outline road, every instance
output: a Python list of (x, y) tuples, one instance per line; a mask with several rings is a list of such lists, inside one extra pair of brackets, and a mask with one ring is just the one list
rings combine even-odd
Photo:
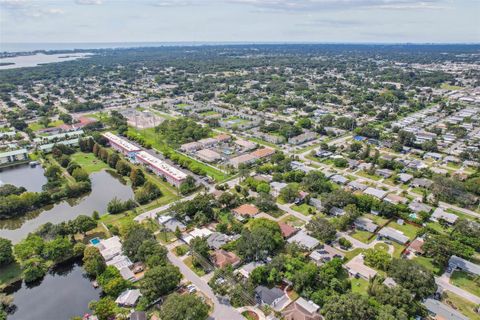
[(212, 301), (214, 305), (214, 309), (212, 314), (210, 315), (210, 319), (222, 320), (226, 319), (231, 320), (244, 320), (243, 316), (234, 308), (226, 302), (220, 301), (206, 282), (185, 265), (183, 261), (172, 253), (168, 251), (168, 257), (172, 264), (178, 267), (186, 279), (196, 286), (198, 290), (202, 292)]
[(449, 282), (450, 279), (449, 274), (445, 273), (443, 275), (439, 277), (435, 277), (435, 281), (437, 285), (441, 287), (445, 290), (450, 291), (476, 304), (476, 305), (480, 304), (480, 297), (479, 297), (456, 286), (455, 286)]

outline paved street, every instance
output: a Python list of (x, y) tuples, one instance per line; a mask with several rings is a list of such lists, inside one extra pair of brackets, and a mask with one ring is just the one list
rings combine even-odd
[(435, 277), (435, 281), (437, 285), (442, 287), (445, 290), (450, 291), (476, 304), (480, 304), (480, 297), (479, 297), (456, 286), (455, 286), (449, 282), (450, 279), (448, 274), (444, 273), (443, 275), (439, 277)]

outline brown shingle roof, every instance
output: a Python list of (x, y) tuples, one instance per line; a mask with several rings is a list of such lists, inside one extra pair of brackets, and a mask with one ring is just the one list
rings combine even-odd
[(281, 230), (282, 236), (285, 238), (287, 238), (294, 234), (297, 230), (297, 229), (285, 223), (281, 222), (278, 223)]
[(244, 216), (254, 216), (259, 213), (259, 210), (254, 205), (250, 204), (244, 204), (232, 210), (236, 213), (236, 214)]
[(234, 253), (219, 249), (220, 250), (216, 250), (213, 254), (213, 260), (216, 266), (220, 268), (222, 268), (228, 265), (234, 265), (240, 261), (239, 257), (234, 254)]
[(275, 150), (270, 148), (261, 148), (263, 149), (258, 149), (250, 154), (256, 157), (261, 158), (269, 156), (275, 153)]

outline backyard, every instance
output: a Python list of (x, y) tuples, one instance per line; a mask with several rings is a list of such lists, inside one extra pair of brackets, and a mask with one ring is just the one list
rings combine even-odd
[(475, 281), (475, 276), (469, 273), (462, 271), (457, 270), (453, 272), (451, 276), (450, 281), (453, 285), (457, 286), (469, 292), (478, 296), (480, 296), (480, 282), (479, 280)]
[(401, 225), (394, 221), (391, 221), (388, 225), (388, 226), (401, 232), (410, 239), (410, 241), (416, 238), (419, 228), (413, 225), (405, 223)]

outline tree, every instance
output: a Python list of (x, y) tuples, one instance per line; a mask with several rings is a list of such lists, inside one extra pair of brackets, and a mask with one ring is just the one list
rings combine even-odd
[(255, 205), (261, 210), (265, 212), (267, 212), (274, 211), (278, 209), (278, 207), (275, 200), (273, 196), (268, 193), (260, 193), (258, 197), (255, 200)]
[(48, 269), (44, 262), (41, 258), (35, 257), (25, 261), (22, 265), (23, 278), (25, 282), (32, 282), (36, 280), (40, 279), (44, 277)]
[(120, 175), (126, 176), (130, 175), (131, 170), (131, 166), (129, 165), (127, 161), (123, 160), (119, 160), (116, 165), (115, 168)]
[(246, 227), (243, 229), (241, 238), (237, 241), (237, 248), (240, 254), (247, 260), (259, 260), (265, 258), (276, 250), (283, 246), (284, 242), (278, 223), (264, 218), (253, 219), (248, 228)]
[(329, 212), (333, 207), (337, 207), (342, 208), (349, 204), (353, 204), (357, 201), (356, 200), (355, 196), (351, 193), (340, 189), (330, 193), (322, 197), (322, 206), (324, 207), (325, 211), (325, 212)]
[(157, 266), (150, 269), (145, 272), (145, 275), (141, 282), (140, 287), (141, 292), (143, 296), (148, 300), (146, 301), (152, 302), (164, 295), (170, 292), (176, 288), (180, 282), (182, 275), (177, 267), (170, 264), (163, 266)]
[(413, 293), (418, 299), (422, 299), (432, 294), (437, 290), (433, 273), (424, 267), (411, 260), (401, 259), (393, 259), (392, 263), (391, 263), (387, 273), (391, 277), (399, 284)]
[(128, 288), (130, 287), (130, 283), (121, 276), (120, 271), (116, 267), (112, 266), (108, 266), (97, 278), (98, 283), (102, 286), (104, 292), (108, 295), (113, 297), (117, 297), (119, 295)]
[(202, 320), (207, 319), (209, 311), (208, 305), (203, 302), (199, 297), (190, 294), (182, 295), (175, 293), (167, 298), (163, 304), (160, 311), (160, 318), (163, 320)]
[(159, 244), (158, 242), (152, 239), (149, 239), (142, 242), (142, 243), (138, 248), (137, 253), (135, 259), (138, 261), (144, 261), (149, 267), (153, 267), (159, 265), (165, 265), (167, 262), (167, 249)]
[(192, 257), (192, 261), (195, 266), (202, 266), (203, 259), (209, 260), (209, 248), (207, 240), (205, 237), (196, 237), (191, 240), (190, 244), (191, 250), (194, 253)]
[(321, 312), (326, 320), (370, 320), (375, 318), (375, 309), (370, 305), (367, 297), (353, 293), (342, 295), (334, 296), (327, 300)]
[(270, 191), (270, 187), (269, 184), (265, 182), (262, 182), (258, 184), (256, 188), (256, 192), (261, 193), (267, 193), (267, 195)]
[(364, 255), (365, 263), (370, 266), (381, 270), (386, 271), (388, 268), (391, 261), (391, 257), (390, 254), (383, 250), (373, 249), (369, 249), (365, 250)]
[(125, 236), (125, 239), (123, 243), (123, 251), (130, 259), (135, 260), (140, 247), (146, 240), (155, 240), (152, 232), (141, 225), (135, 223), (128, 231)]
[(52, 241), (46, 242), (42, 252), (42, 256), (49, 260), (53, 260), (55, 262), (59, 262), (63, 260), (67, 259), (73, 256), (73, 245), (67, 238), (63, 237), (58, 237)]
[(146, 180), (144, 174), (142, 170), (137, 168), (133, 168), (130, 174), (130, 178), (133, 187), (137, 187), (142, 186), (145, 182)]
[(297, 197), (298, 199), (299, 194), (298, 190), (298, 186), (294, 184), (290, 184), (281, 189), (280, 194), (283, 200), (289, 203), (293, 202)]
[(116, 166), (117, 164), (120, 159), (119, 155), (115, 153), (110, 153), (107, 161), (108, 165), (112, 168), (116, 168)]
[(89, 304), (89, 308), (92, 309), (99, 320), (110, 320), (114, 318), (116, 314), (116, 308), (117, 308), (116, 304), (112, 298), (108, 297), (103, 297), (105, 298), (102, 298), (98, 301), (94, 301)]
[(83, 262), (83, 267), (88, 275), (96, 277), (105, 271), (106, 266), (105, 262), (98, 249), (98, 248), (91, 246), (87, 246), (84, 251)]
[(0, 238), (0, 266), (9, 264), (13, 262), (14, 260), (13, 252), (12, 247), (12, 243), (9, 239)]
[(185, 195), (193, 191), (196, 187), (195, 180), (193, 177), (189, 175), (185, 180), (186, 181), (182, 182), (179, 189), (180, 189), (180, 193), (183, 195)]
[(97, 223), (95, 219), (91, 217), (84, 215), (79, 215), (73, 222), (74, 227), (75, 231), (81, 233), (85, 236), (86, 232), (92, 230), (97, 227)]
[(324, 242), (333, 241), (336, 235), (336, 230), (333, 224), (328, 220), (320, 216), (316, 216), (307, 224), (306, 228), (312, 233), (312, 235), (316, 238)]
[(89, 181), (89, 176), (87, 172), (81, 168), (75, 168), (72, 173), (72, 176), (77, 182), (82, 181)]

